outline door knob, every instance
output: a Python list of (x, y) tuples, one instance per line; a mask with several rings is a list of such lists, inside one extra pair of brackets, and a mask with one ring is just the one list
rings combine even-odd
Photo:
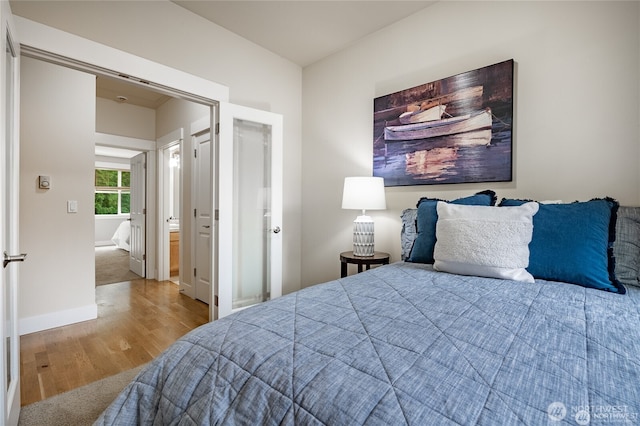
[(6, 251), (4, 253), (3, 267), (6, 268), (7, 265), (12, 262), (23, 262), (28, 254), (25, 253), (17, 255), (8, 255)]
[(276, 234), (281, 232), (281, 228), (278, 226), (277, 226), (273, 229), (273, 233), (275, 233)]

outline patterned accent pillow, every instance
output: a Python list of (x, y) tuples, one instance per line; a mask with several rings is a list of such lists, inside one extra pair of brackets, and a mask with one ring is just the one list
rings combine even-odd
[(417, 217), (417, 209), (415, 208), (404, 209), (401, 215), (402, 224), (401, 235), (401, 260), (408, 260), (415, 239), (417, 235), (416, 225)]
[(617, 213), (616, 238), (613, 249), (615, 260), (615, 267), (616, 277), (624, 284), (636, 286), (640, 286), (639, 274), (640, 272), (640, 207), (636, 207), (620, 206)]
[(529, 264), (529, 246), (533, 232), (533, 218), (538, 210), (538, 203), (532, 202), (512, 207), (494, 207), (457, 205), (441, 202), (437, 204), (438, 219), (436, 231), (437, 239), (434, 252), (434, 269), (455, 274), (498, 278), (534, 283), (534, 277), (525, 269)]

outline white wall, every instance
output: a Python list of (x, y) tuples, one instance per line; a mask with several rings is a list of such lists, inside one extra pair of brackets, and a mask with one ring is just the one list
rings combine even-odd
[(87, 2), (67, 1), (30, 1), (12, 3), (13, 14), (21, 16), (198, 76), (230, 87), (230, 102), (279, 113), (284, 116), (284, 214), (283, 233), (284, 249), (283, 292), (298, 290), (300, 281), (301, 245), (301, 170), (300, 166), (301, 146), (301, 89), (302, 71), (300, 67), (168, 1)]
[(302, 154), (303, 202), (302, 276), (304, 286), (339, 277), (338, 253), (351, 249), (352, 222), (358, 212), (341, 210), (343, 177), (372, 175), (372, 116), (373, 98), (509, 59), (516, 61), (515, 81), (514, 180), (506, 183), (445, 185), (386, 188), (388, 210), (370, 213), (376, 222), (376, 249), (392, 253), (392, 261), (399, 260), (400, 214), (403, 208), (414, 207), (420, 196), (451, 198), (489, 188), (497, 191), (499, 197), (523, 197), (537, 199), (582, 200), (609, 195), (628, 205), (640, 205), (639, 144), (639, 4), (635, 2), (440, 2), (364, 39), (353, 46), (303, 70), (303, 150)]
[[(20, 227), (21, 249), (29, 255), (21, 270), (21, 283), (19, 300), (20, 334), (27, 333), (96, 317), (95, 288), (92, 284), (95, 279), (94, 246), (94, 219), (93, 186), (94, 164), (95, 80), (93, 76), (33, 59), (23, 57), (21, 65), (21, 122)], [(51, 176), (51, 190), (38, 190), (37, 181), (40, 174)], [(67, 213), (67, 200), (77, 200), (78, 213)]]
[(152, 109), (102, 98), (96, 98), (96, 132), (129, 137), (147, 140), (155, 140), (156, 112)]

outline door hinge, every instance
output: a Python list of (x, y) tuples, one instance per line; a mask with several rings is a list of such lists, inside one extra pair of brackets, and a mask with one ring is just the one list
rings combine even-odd
[(144, 261), (146, 261), (146, 254), (143, 254), (142, 259)]
[(143, 208), (142, 214), (144, 214), (142, 215), (146, 214), (146, 208)]
[(194, 149), (194, 158), (197, 158), (197, 149)]
[(219, 305), (218, 297), (216, 294), (214, 297), (214, 306), (218, 307)]
[(215, 133), (217, 136), (220, 132), (220, 123), (216, 123), (215, 128)]
[(197, 270), (198, 269), (194, 268), (194, 273), (193, 271), (194, 276), (197, 276)]
[(198, 217), (197, 216), (197, 209), (194, 209), (194, 218)]

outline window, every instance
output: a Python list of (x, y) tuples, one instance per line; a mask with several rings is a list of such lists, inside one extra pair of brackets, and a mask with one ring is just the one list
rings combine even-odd
[(125, 170), (95, 169), (95, 215), (107, 215), (130, 214), (130, 172)]

